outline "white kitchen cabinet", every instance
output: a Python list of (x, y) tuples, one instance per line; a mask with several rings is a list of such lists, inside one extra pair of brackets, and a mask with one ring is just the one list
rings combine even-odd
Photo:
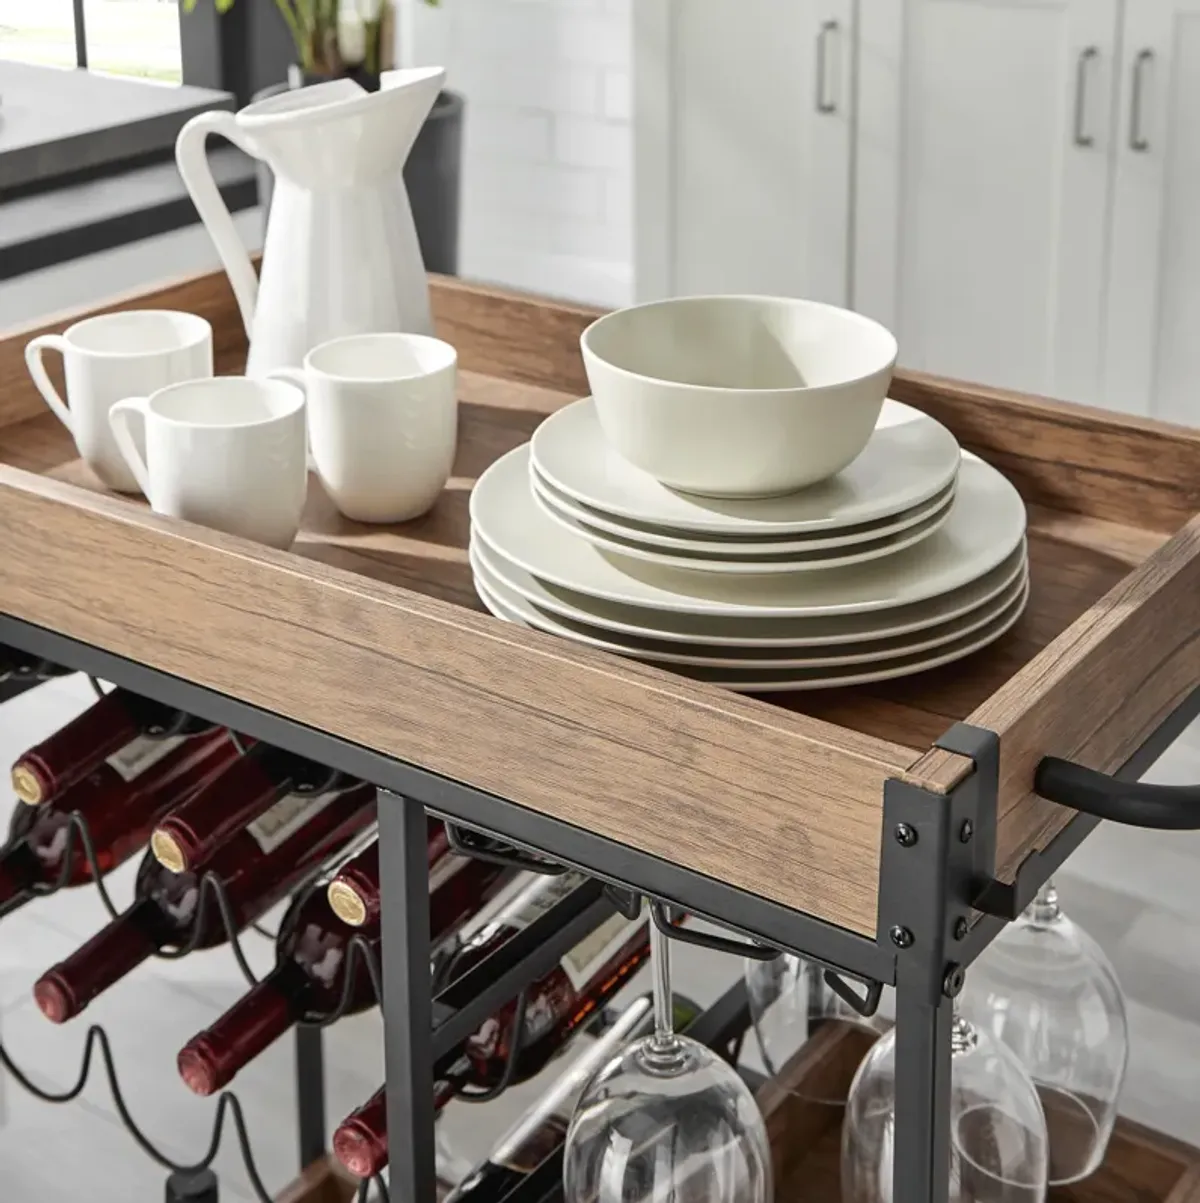
[(1069, 399), (1094, 400), (1099, 392), (1115, 67), (1120, 21), (1120, 0), (859, 0), (860, 50), (853, 304), (897, 332), (901, 363), (908, 367)]
[(1200, 426), (1200, 0), (1126, 0), (1120, 96), (1115, 144), (1114, 198), (1105, 347), (1105, 403), (1112, 407)]
[(634, 15), (636, 285), (639, 297), (715, 292), (775, 293), (848, 303), (853, 111), (853, 0), (705, 0), (639, 0)]

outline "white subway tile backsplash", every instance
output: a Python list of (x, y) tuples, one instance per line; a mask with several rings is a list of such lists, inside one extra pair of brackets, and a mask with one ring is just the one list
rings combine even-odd
[(554, 158), (560, 162), (571, 165), (620, 171), (630, 163), (632, 154), (632, 133), (629, 124), (572, 116), (560, 116), (555, 119), (553, 138)]
[(602, 172), (553, 164), (516, 164), (473, 156), (466, 164), (464, 176), (464, 217), (482, 206), (496, 210), (541, 215), (601, 219), (604, 205), (604, 176)]
[(413, 0), (419, 10), (409, 26), (413, 41), (407, 61), (444, 63), (451, 86), (467, 97), (460, 263), (463, 274), (582, 300), (619, 304), (632, 295), (631, 0), (456, 0), (434, 11)]
[(466, 137), (466, 154), (511, 163), (545, 162), (550, 158), (552, 125), (553, 119), (549, 113), (506, 108), (497, 108), (478, 104), (467, 108)]
[(606, 68), (603, 77), (603, 115), (607, 120), (629, 122), (632, 117), (632, 84), (630, 72), (626, 69)]
[(602, 102), (602, 73), (600, 68), (586, 64), (542, 62), (534, 64), (520, 55), (505, 56), (488, 55), (456, 62), (455, 73), (456, 84), (468, 97), (468, 104), (521, 107), (539, 109), (557, 113), (600, 114)]
[(495, 56), (520, 57), (532, 66), (539, 63), (579, 62), (618, 66), (627, 65), (629, 57), (629, 27), (619, 14), (580, 11), (549, 5), (514, 3), (510, 0), (459, 0), (464, 5), (458, 24), (462, 50), (469, 58)]

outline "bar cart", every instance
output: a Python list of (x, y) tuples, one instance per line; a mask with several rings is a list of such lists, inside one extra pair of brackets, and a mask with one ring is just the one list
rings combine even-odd
[[(543, 416), (587, 391), (577, 341), (593, 310), (432, 279), (438, 333), (459, 349), (462, 425), (455, 477), (433, 513), (403, 528), (355, 528), (314, 488), (297, 546), (285, 554), (169, 520), (102, 491), (26, 378), (22, 348), (35, 329), (8, 333), (0, 348), (0, 642), (104, 679), (368, 780), (377, 786), (384, 899), (383, 980), (392, 1198), (408, 1203), (434, 1199), (433, 1060), (553, 962), (609, 899), (600, 888), (550, 940), (534, 941), (461, 1006), (429, 997), (424, 811), (720, 924), (738, 938), (796, 952), (827, 967), (866, 1006), (884, 984), (895, 985), (898, 1059), (895, 1203), (934, 1203), (947, 1197), (950, 1007), (973, 960), (1102, 818), (1154, 827), (1200, 827), (1196, 789), (1141, 786), (1136, 780), (1200, 709), (1200, 433), (908, 373), (897, 376), (891, 395), (933, 415), (1016, 484), (1028, 504), (1031, 602), (1020, 623), (994, 646), (963, 663), (892, 683), (757, 701), (496, 621), (479, 611), (466, 561), (469, 486), (491, 461), (527, 438)], [(1122, 1122), (1101, 1173), (1067, 1192), (1076, 1199), (1200, 1200), (1200, 1151)], [(779, 1198), (836, 1198), (838, 1123), (828, 1110), (808, 1110), (774, 1082), (759, 1097), (773, 1137)], [(239, 371), (246, 350), (237, 309), (224, 277), (213, 274), (116, 303), (197, 312), (213, 323), (218, 372)], [(844, 1074), (859, 1053), (845, 1037), (809, 1043), (789, 1075)], [(303, 1159), (320, 1163), (324, 1125), (319, 1103), (303, 1120)], [(705, 1017), (714, 1045), (730, 1030), (736, 999)], [(319, 1042), (303, 1036), (312, 1077), (319, 1087)], [(322, 1198), (328, 1183), (288, 1198)]]

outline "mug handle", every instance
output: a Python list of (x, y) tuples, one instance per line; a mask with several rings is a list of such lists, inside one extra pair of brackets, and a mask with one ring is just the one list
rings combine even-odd
[(281, 367), (265, 372), (265, 378), (276, 380), (290, 384), (300, 389), (305, 398), (305, 426), (306, 464), (309, 471), (317, 470), (311, 446), (311, 435), (309, 431), (308, 402), (308, 389), (306, 373), (302, 370), (292, 367)]
[(138, 414), (144, 424), (148, 414), (149, 399), (145, 397), (132, 397), (117, 401), (109, 410), (108, 419), (116, 444), (144, 495), (150, 499), (150, 485), (147, 465), (140, 454), (129, 428), (129, 415)]
[(51, 380), (43, 362), (43, 356), (46, 350), (54, 350), (65, 356), (69, 345), (64, 337), (58, 334), (46, 334), (35, 337), (26, 345), (25, 356), (27, 367), (34, 382), (44, 400), (70, 433), (74, 436), (71, 414), (64, 400), (60, 397)]

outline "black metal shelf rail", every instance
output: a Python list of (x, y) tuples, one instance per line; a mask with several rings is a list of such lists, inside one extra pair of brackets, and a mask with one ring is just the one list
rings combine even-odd
[[(708, 919), (755, 943), (788, 950), (867, 984), (864, 1007), (883, 984), (896, 985), (897, 1084), (893, 1203), (946, 1203), (949, 1187), (950, 1000), (962, 989), (964, 971), (1088, 834), (1102, 815), (1138, 825), (1200, 826), (1196, 787), (1167, 790), (1133, 784), (1200, 711), (1200, 687), (1192, 691), (1111, 778), (1065, 762), (1044, 761), (1036, 781), (1047, 797), (1079, 811), (1052, 842), (1023, 862), (1012, 883), (994, 880), (1000, 749), (997, 734), (956, 723), (936, 744), (971, 759), (975, 771), (947, 795), (933, 795), (898, 779), (884, 785), (877, 937), (871, 939), (483, 791), (11, 616), (0, 615), (0, 642), (99, 678), (363, 779), (384, 791), (379, 809), (385, 1042), (391, 1190), (398, 1203), (428, 1203), (435, 1195), (432, 1089), (435, 1060), (500, 998), (520, 992), (522, 975), (514, 970), (457, 1010), (430, 996), (425, 812), (543, 858), (565, 864), (607, 884)], [(566, 948), (529, 949), (531, 961), (544, 971)], [(599, 887), (596, 906), (612, 906)]]

